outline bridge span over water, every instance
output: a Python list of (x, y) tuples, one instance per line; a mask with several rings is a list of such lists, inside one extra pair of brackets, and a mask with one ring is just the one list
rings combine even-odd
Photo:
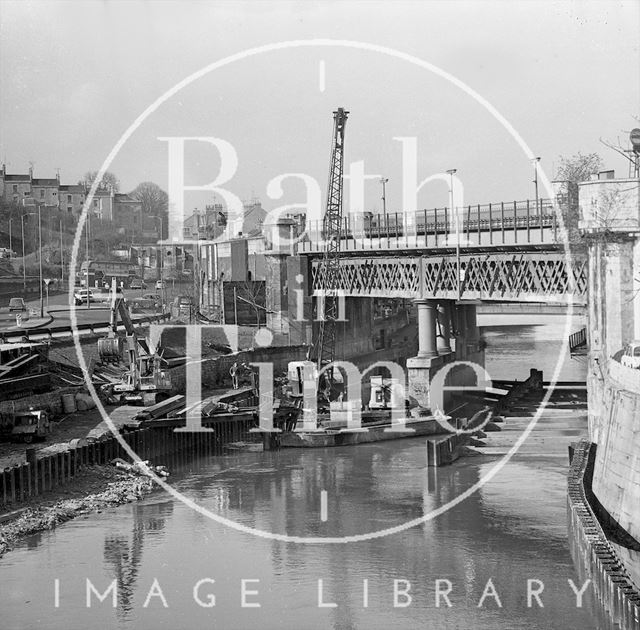
[(324, 245), (321, 222), (308, 222), (307, 227), (308, 238), (299, 244), (297, 252), (310, 258), (312, 291), (316, 294), (331, 286), (346, 296), (452, 300), (479, 300), (585, 304), (587, 287), (587, 261), (585, 257), (573, 257), (571, 263), (567, 257), (557, 214), (550, 200), (528, 201), (467, 206), (455, 218), (447, 208), (420, 211), (413, 215), (400, 214), (348, 216), (344, 218), (341, 233), (341, 259), (335, 279), (325, 277), (321, 262)]

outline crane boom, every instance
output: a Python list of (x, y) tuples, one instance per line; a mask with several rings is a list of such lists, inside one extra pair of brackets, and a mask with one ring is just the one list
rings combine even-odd
[[(326, 208), (323, 220), (323, 238), (325, 245), (323, 256), (318, 272), (322, 282), (324, 297), (318, 301), (318, 309), (317, 318), (319, 322), (318, 336), (313, 348), (313, 356), (309, 358), (314, 361), (319, 369), (333, 362), (335, 354), (336, 322), (339, 316), (337, 289), (342, 231), (343, 173), (344, 141), (346, 121), (349, 113), (343, 108), (339, 108), (333, 112), (334, 123)], [(332, 375), (328, 374), (329, 379), (332, 380)]]

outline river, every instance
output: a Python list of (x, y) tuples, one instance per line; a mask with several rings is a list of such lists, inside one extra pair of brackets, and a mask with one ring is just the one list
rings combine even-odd
[[(196, 629), (379, 629), (396, 628), (586, 629), (599, 627), (593, 617), (590, 587), (579, 609), (568, 579), (581, 586), (568, 551), (566, 508), (567, 444), (587, 432), (584, 411), (555, 410), (545, 413), (519, 452), (489, 481), (464, 500), (427, 522), (384, 537), (345, 543), (301, 543), (273, 540), (243, 532), (213, 521), (161, 491), (144, 500), (72, 521), (53, 531), (33, 536), (0, 561), (0, 624), (4, 629), (49, 628)], [(439, 469), (426, 468), (424, 439), (411, 439), (344, 448), (247, 453), (216, 458), (171, 478), (174, 487), (197, 504), (246, 527), (298, 537), (334, 537), (355, 536), (401, 525), (453, 500), (490, 471), (530, 422), (529, 416), (508, 419), (502, 432), (490, 434), (488, 452)], [(493, 378), (527, 378), (530, 367), (541, 367), (548, 379), (565, 330), (558, 322), (539, 326), (485, 328), (487, 367)], [(584, 360), (567, 358), (560, 375), (561, 380), (584, 379)], [(115, 608), (110, 593), (102, 604), (94, 593), (87, 608), (87, 583), (102, 594), (114, 578), (118, 586)], [(527, 579), (534, 589), (545, 587), (538, 598), (527, 605)], [(436, 603), (436, 588), (447, 594)], [(320, 507), (326, 491), (326, 516)]]

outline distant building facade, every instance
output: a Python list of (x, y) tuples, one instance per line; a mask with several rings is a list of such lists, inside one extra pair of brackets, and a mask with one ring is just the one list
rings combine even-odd
[(3, 163), (0, 172), (0, 197), (6, 204), (14, 203), (20, 205), (28, 198), (30, 205), (36, 204), (49, 208), (65, 211), (76, 216), (80, 214), (86, 197), (86, 192), (82, 185), (62, 185), (58, 175), (54, 178), (34, 178), (33, 173), (33, 168), (30, 167), (27, 173), (19, 174), (11, 174), (7, 172), (6, 167)]

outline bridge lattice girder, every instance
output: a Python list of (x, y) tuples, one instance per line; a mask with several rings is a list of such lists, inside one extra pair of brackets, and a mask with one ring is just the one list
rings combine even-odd
[[(587, 283), (587, 259), (574, 258), (570, 266), (564, 253), (536, 251), (505, 253), (467, 253), (460, 256), (460, 299), (567, 303), (582, 304), (586, 303)], [(423, 299), (458, 299), (457, 274), (457, 258), (452, 255), (437, 256), (375, 257), (358, 257), (342, 259), (335, 288), (347, 296), (364, 297), (387, 297)], [(312, 288), (314, 292), (325, 286), (321, 266), (315, 261), (312, 265)]]

